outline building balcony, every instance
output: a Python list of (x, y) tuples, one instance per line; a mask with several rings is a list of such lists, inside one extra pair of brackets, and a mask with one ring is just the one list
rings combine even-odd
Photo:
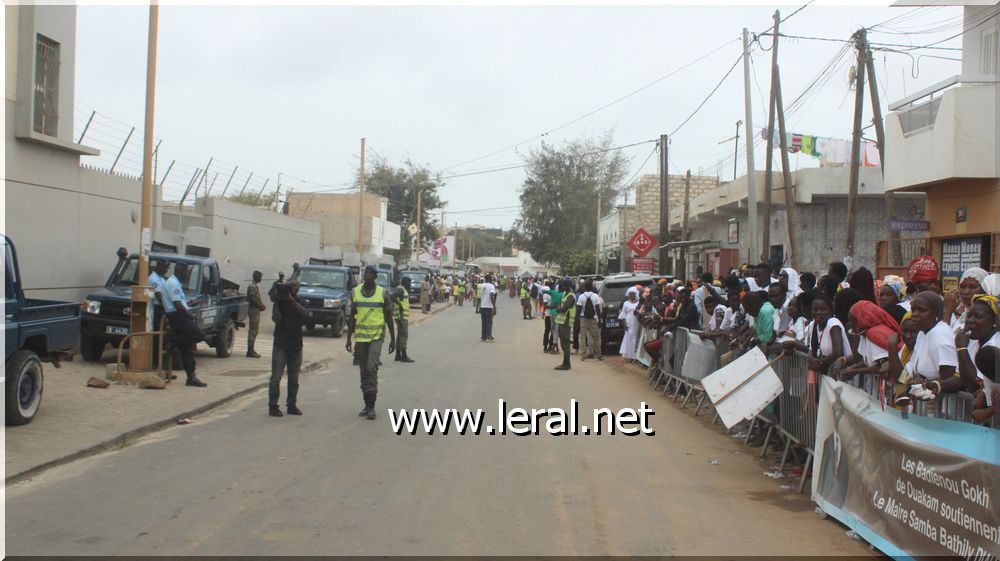
[(885, 121), (886, 148), (885, 181), (887, 190), (921, 190), (922, 186), (955, 179), (994, 178), (998, 177), (997, 84), (995, 77), (954, 76), (946, 80), (890, 105)]

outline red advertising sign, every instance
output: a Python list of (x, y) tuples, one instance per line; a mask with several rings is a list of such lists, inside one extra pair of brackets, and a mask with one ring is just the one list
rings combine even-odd
[(657, 241), (647, 232), (643, 228), (639, 228), (627, 242), (628, 247), (632, 249), (640, 258), (644, 257), (657, 245)]
[(631, 260), (632, 272), (637, 273), (653, 274), (653, 258), (635, 258)]

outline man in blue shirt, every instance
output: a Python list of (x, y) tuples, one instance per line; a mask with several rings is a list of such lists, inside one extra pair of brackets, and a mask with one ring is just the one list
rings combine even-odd
[(187, 298), (184, 293), (182, 283), (186, 282), (190, 274), (187, 264), (182, 262), (175, 265), (174, 274), (166, 282), (164, 286), (164, 305), (170, 325), (173, 331), (173, 340), (181, 356), (183, 367), (187, 375), (186, 386), (207, 387), (206, 383), (197, 378), (195, 374), (196, 364), (194, 356), (194, 350), (197, 343), (205, 340), (206, 336), (195, 322), (187, 307)]
[[(166, 281), (166, 277), (169, 266), (169, 262), (162, 260), (157, 260), (153, 265), (153, 270), (148, 277), (148, 284), (153, 290), (152, 298), (150, 304), (152, 310), (153, 322), (153, 331), (161, 331), (161, 324), (164, 314), (164, 292)], [(153, 337), (153, 347), (154, 351), (159, 349), (158, 335)], [(158, 363), (162, 365), (162, 357)]]

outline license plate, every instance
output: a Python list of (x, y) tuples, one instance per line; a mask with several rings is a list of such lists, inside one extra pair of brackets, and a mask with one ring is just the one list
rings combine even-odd
[(616, 319), (608, 319), (610, 320), (606, 320), (605, 326), (610, 328), (617, 327), (618, 323)]
[(129, 327), (107, 326), (106, 331), (107, 334), (116, 335), (129, 335)]

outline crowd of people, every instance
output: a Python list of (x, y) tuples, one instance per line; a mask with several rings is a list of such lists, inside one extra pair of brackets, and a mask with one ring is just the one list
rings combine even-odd
[[(921, 256), (910, 262), (906, 279), (892, 274), (879, 280), (864, 266), (852, 272), (841, 262), (831, 263), (825, 275), (818, 276), (783, 267), (775, 275), (768, 263), (742, 267), (720, 280), (705, 272), (697, 282), (675, 282), (630, 288), (621, 312), (627, 323), (626, 332), (635, 337), (641, 327), (657, 330), (643, 348), (655, 363), (659, 358), (665, 335), (681, 326), (698, 332), (703, 339), (727, 339), (738, 355), (756, 346), (769, 355), (807, 353), (809, 370), (844, 381), (871, 378), (877, 382), (884, 405), (908, 412), (920, 400), (932, 411), (935, 398), (943, 394), (965, 391), (974, 395), (972, 421), (987, 425), (995, 422), (1000, 392), (1000, 378), (1000, 276), (975, 267), (964, 272), (956, 290), (943, 291), (938, 263), (931, 256)], [(634, 361), (638, 349), (637, 341), (626, 338), (621, 348), (623, 360)]]

